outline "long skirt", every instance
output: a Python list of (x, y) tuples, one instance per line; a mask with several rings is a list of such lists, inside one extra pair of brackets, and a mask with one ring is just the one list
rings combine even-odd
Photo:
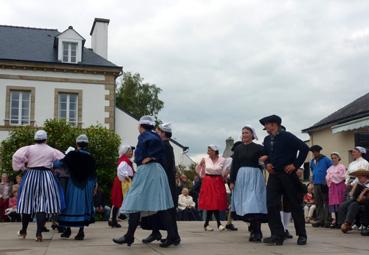
[(346, 186), (344, 182), (342, 182), (338, 184), (332, 182), (329, 188), (328, 195), (329, 212), (337, 212), (338, 210), (339, 205), (341, 205), (344, 201), (345, 196)]
[(96, 184), (96, 180), (92, 178), (89, 178), (86, 184), (82, 186), (76, 185), (70, 178), (68, 181), (66, 194), (65, 195), (66, 207), (61, 213), (58, 217), (58, 221), (61, 226), (75, 227), (79, 227), (88, 226), (89, 224), (94, 222), (93, 194)]
[(22, 214), (33, 214), (41, 212), (49, 214), (55, 214), (59, 213), (63, 207), (64, 203), (64, 199), (62, 190), (60, 185), (57, 180), (54, 176), (51, 171), (42, 169), (43, 170), (33, 169), (28, 169), (22, 179), (19, 189), (18, 193), (17, 208), (17, 213)]
[(113, 206), (116, 208), (120, 208), (122, 205), (123, 198), (122, 189), (122, 184), (118, 177), (116, 176), (115, 176), (112, 187), (111, 195), (112, 205)]
[(199, 208), (203, 210), (218, 210), (222, 211), (227, 209), (227, 197), (224, 180), (222, 176), (216, 176), (206, 175), (202, 180), (202, 185), (200, 190), (199, 199)]
[(139, 166), (133, 179), (132, 184), (127, 193), (123, 201), (122, 210), (123, 213), (130, 213), (141, 212), (142, 217), (143, 216), (151, 215), (159, 211), (166, 210), (174, 207), (173, 201), (168, 183), (168, 179), (162, 166), (158, 163), (150, 163)]
[(266, 192), (266, 186), (264, 178), (260, 169), (251, 167), (241, 167), (237, 174), (235, 185), (232, 197), (232, 211), (233, 211), (244, 220), (247, 221), (256, 220), (265, 221), (267, 217)]

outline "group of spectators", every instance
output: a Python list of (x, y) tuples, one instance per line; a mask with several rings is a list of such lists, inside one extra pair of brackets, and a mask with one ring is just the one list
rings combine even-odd
[(367, 153), (365, 148), (358, 146), (352, 150), (352, 161), (347, 168), (341, 163), (341, 158), (340, 154), (336, 152), (331, 152), (330, 157), (320, 154), (323, 148), (319, 145), (315, 145), (310, 148), (313, 155), (310, 165), (312, 172), (312, 179), (308, 186), (308, 193), (304, 196), (305, 210), (305, 219), (307, 223), (312, 223), (312, 227), (323, 227), (340, 228), (343, 233), (347, 233), (354, 229), (360, 229), (362, 236), (369, 236), (369, 162), (362, 157)]
[(17, 201), (17, 196), (19, 188), (19, 185), (21, 181), (22, 177), (18, 175), (15, 179), (14, 181), (11, 181), (9, 177), (6, 173), (1, 174), (0, 193), (0, 221), (12, 221), (12, 222), (16, 221), (20, 221), (20, 216), (16, 213)]

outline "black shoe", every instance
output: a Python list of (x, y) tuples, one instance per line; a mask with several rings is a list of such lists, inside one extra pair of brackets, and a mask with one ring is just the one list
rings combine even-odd
[(180, 240), (179, 238), (177, 239), (172, 240), (170, 239), (165, 239), (165, 241), (160, 243), (162, 244), (158, 245), (163, 248), (166, 248), (170, 246), (170, 245), (174, 245), (176, 246), (180, 244)]
[(77, 240), (84, 240), (84, 238), (85, 236), (83, 231), (79, 231), (77, 235), (76, 235), (74, 239)]
[(158, 234), (152, 234), (154, 233), (151, 234), (146, 238), (141, 241), (146, 244), (150, 243), (154, 241), (160, 241), (162, 237), (160, 233)]
[(283, 238), (275, 237), (271, 236), (273, 237), (264, 238), (263, 240), (263, 244), (264, 243), (271, 245), (276, 245), (278, 246), (283, 245), (283, 240), (284, 242)]
[(314, 222), (316, 223), (312, 223), (312, 227), (317, 228), (318, 227), (322, 227), (323, 225), (319, 222)]
[(127, 218), (127, 216), (125, 214), (121, 214), (117, 217), (122, 220), (128, 219)]
[(50, 232), (50, 230), (44, 226), (43, 226), (41, 230), (41, 232)]
[(262, 233), (253, 233), (255, 234), (251, 234), (249, 240), (251, 242), (261, 242), (262, 240)]
[(237, 228), (232, 224), (228, 224), (224, 227), (228, 230), (232, 231), (236, 231), (239, 229)]
[(121, 228), (121, 225), (118, 223), (112, 223), (111, 226), (113, 228)]
[(297, 241), (297, 245), (306, 245), (307, 241), (307, 237), (305, 236), (299, 236)]
[[(179, 245), (181, 241), (180, 237), (179, 237), (174, 240), (174, 244), (175, 246)], [(167, 242), (167, 241), (166, 237), (165, 239), (161, 239), (160, 242), (163, 243)]]
[(112, 221), (110, 220), (108, 220), (108, 226), (112, 226)]
[(249, 241), (251, 242), (255, 242), (255, 233), (253, 232), (250, 233)]
[(127, 246), (132, 246), (130, 245), (134, 242), (134, 238), (132, 237), (128, 237), (125, 235), (119, 238), (113, 238), (112, 241), (117, 244), (125, 244), (126, 242)]
[(66, 228), (62, 234), (61, 235), (62, 238), (69, 238), (71, 234), (71, 229), (70, 228)]
[(287, 239), (292, 239), (293, 237), (289, 232), (288, 230), (285, 230), (285, 233), (284, 238)]

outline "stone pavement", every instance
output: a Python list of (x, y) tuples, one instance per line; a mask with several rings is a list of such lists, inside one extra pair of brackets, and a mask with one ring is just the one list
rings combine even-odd
[[(236, 232), (203, 232), (203, 222), (180, 222), (179, 227), (182, 238), (182, 243), (178, 246), (165, 249), (159, 247), (158, 243), (147, 245), (141, 243), (141, 239), (146, 236), (149, 232), (137, 229), (135, 243), (130, 247), (113, 244), (111, 238), (119, 236), (126, 230), (127, 223), (123, 221), (123, 228), (119, 229), (110, 229), (105, 222), (99, 222), (90, 226), (86, 231), (86, 238), (84, 241), (66, 240), (61, 239), (57, 232), (44, 233), (44, 240), (41, 244), (34, 241), (35, 229), (35, 224), (30, 224), (27, 237), (24, 241), (17, 238), (16, 233), (20, 227), (20, 223), (0, 223), (0, 255), (26, 255), (30, 254), (45, 255), (74, 254), (72, 255), (119, 254), (133, 255), (138, 254), (150, 254), (154, 255), (159, 254), (164, 255), (169, 254), (178, 255), (183, 254), (190, 255), (201, 254), (205, 255), (258, 254), (297, 254), (301, 255), (306, 254), (333, 254), (337, 255), (344, 254), (369, 254), (369, 237), (362, 237), (357, 231), (349, 234), (342, 234), (339, 230), (323, 229), (314, 229), (308, 226), (308, 245), (304, 246), (296, 246), (296, 236), (291, 240), (286, 241), (283, 246), (270, 246), (260, 243), (257, 244), (248, 242), (247, 224), (240, 222), (235, 222), (235, 224), (240, 230)], [(268, 235), (270, 233), (264, 223), (263, 230), (264, 234)], [(76, 230), (73, 230), (72, 237), (76, 234)], [(294, 233), (292, 226), (290, 233)]]

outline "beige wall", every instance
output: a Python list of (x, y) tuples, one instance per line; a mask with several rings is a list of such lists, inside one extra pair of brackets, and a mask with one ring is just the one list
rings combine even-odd
[[(322, 154), (329, 156), (331, 152), (335, 151), (340, 154), (342, 159), (342, 163), (347, 167), (349, 163), (350, 157), (350, 150), (354, 149), (355, 143), (355, 137), (354, 132), (350, 131), (333, 134), (330, 128), (320, 130), (310, 133), (310, 144), (313, 145), (317, 144), (323, 147)], [(311, 153), (309, 153), (308, 159), (311, 159)]]

